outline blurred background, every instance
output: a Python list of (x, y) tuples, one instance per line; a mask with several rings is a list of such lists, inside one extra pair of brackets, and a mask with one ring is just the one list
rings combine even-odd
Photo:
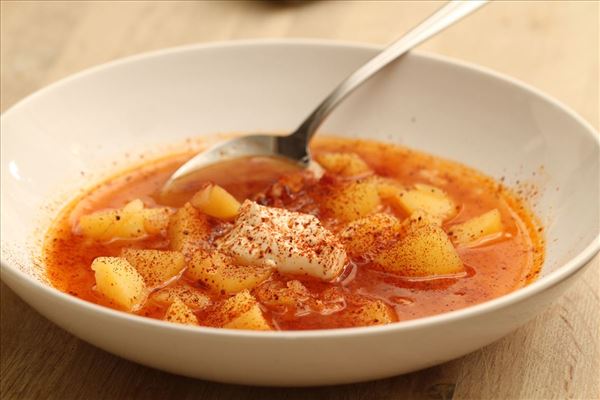
[[(383, 45), (393, 40), (419, 22), (443, 3), (434, 1), (93, 1), (3, 1), (1, 7), (2, 111), (21, 98), (42, 86), (85, 68), (136, 53), (180, 45), (234, 39), (288, 37), (304, 37), (366, 42)], [(418, 48), (482, 65), (523, 80), (555, 96), (577, 110), (589, 121), (598, 127), (599, 9), (597, 1), (502, 1), (491, 4)]]
[[(429, 399), (490, 398), (599, 398), (600, 355), (599, 274), (596, 264), (552, 307), (526, 326), (498, 342), (461, 359), (409, 375), (369, 383), (328, 388), (288, 390), (234, 387), (173, 376), (119, 359), (77, 339), (40, 317), (3, 285), (1, 292), (1, 397), (6, 398), (149, 398), (212, 398), (361, 399), (424, 398)], [(1, 112), (41, 87), (86, 68), (126, 56), (167, 47), (236, 39), (298, 37), (362, 42), (383, 45), (400, 36), (444, 3), (433, 1), (370, 1), (1, 1), (0, 106)], [(419, 47), (423, 50), (478, 64), (524, 81), (568, 105), (599, 129), (599, 1), (496, 1)]]

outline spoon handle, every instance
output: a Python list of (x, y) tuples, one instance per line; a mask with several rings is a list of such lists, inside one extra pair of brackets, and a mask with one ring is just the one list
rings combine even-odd
[(334, 108), (348, 95), (388, 64), (401, 56), (414, 47), (486, 4), (488, 0), (451, 0), (441, 8), (399, 39), (394, 42), (385, 49), (359, 68), (338, 85), (336, 89), (327, 97), (318, 106), (291, 135), (280, 138), (278, 144), (280, 152), (290, 157), (308, 162), (307, 145), (319, 127)]

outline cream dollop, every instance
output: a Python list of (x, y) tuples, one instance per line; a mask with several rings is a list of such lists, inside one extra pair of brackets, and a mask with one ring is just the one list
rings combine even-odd
[(242, 205), (241, 209), (232, 229), (218, 241), (218, 250), (235, 258), (237, 262), (249, 265), (259, 265), (275, 267), (282, 273), (299, 274), (305, 274), (327, 281), (332, 280), (340, 274), (346, 264), (347, 256), (344, 248), (335, 235), (324, 227), (315, 216), (272, 207), (263, 206), (247, 199)]

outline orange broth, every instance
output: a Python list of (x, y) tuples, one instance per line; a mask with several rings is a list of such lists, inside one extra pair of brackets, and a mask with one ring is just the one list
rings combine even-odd
[[(457, 206), (457, 213), (442, 225), (447, 233), (452, 226), (495, 208), (500, 211), (504, 230), (503, 236), (471, 247), (458, 247), (457, 251), (465, 269), (465, 273), (449, 276), (409, 277), (383, 271), (375, 266), (358, 258), (350, 258), (341, 275), (331, 282), (323, 282), (311, 277), (275, 273), (265, 282), (251, 291), (259, 300), (260, 308), (272, 327), (281, 330), (321, 329), (354, 326), (351, 311), (359, 307), (363, 298), (381, 300), (393, 311), (393, 320), (403, 321), (460, 309), (501, 296), (527, 284), (536, 278), (543, 261), (544, 247), (541, 228), (523, 201), (496, 181), (466, 166), (398, 146), (371, 141), (334, 138), (317, 138), (311, 146), (315, 156), (328, 152), (351, 152), (359, 155), (378, 176), (392, 178), (406, 186), (421, 183), (433, 185), (445, 191)], [(53, 285), (62, 291), (91, 302), (114, 308), (113, 304), (96, 291), (94, 274), (89, 265), (98, 256), (118, 256), (124, 247), (151, 249), (169, 249), (169, 240), (163, 233), (135, 240), (94, 241), (81, 235), (76, 227), (79, 216), (103, 209), (121, 207), (132, 199), (141, 198), (148, 208), (160, 204), (158, 193), (164, 182), (191, 154), (176, 155), (152, 162), (106, 181), (73, 202), (63, 211), (48, 234), (45, 246), (47, 273)], [(254, 173), (249, 163), (235, 172), (241, 181), (253, 182), (240, 189), (239, 184), (235, 194), (238, 199), (252, 198), (264, 204), (317, 215), (325, 227), (336, 233), (344, 226), (320, 207), (322, 197), (336, 188), (340, 180), (349, 180), (327, 172), (320, 181), (314, 181), (289, 194), (285, 178), (278, 183), (250, 179)], [(283, 285), (292, 280), (300, 281), (320, 303), (319, 307), (283, 307), (261, 300), (261, 285)], [(213, 305), (194, 311), (200, 325), (219, 326), (213, 315), (215, 307), (231, 294), (209, 292), (200, 282), (191, 280), (185, 274), (170, 286), (187, 285), (209, 296)], [(144, 305), (135, 314), (161, 319), (169, 306), (150, 295)], [(382, 210), (401, 219), (407, 218), (406, 214), (384, 204)], [(216, 220), (210, 220), (216, 232), (228, 229), (228, 225)]]

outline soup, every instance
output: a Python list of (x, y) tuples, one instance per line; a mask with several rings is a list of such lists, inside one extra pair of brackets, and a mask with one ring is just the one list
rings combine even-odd
[(452, 311), (496, 298), (534, 281), (544, 260), (542, 229), (522, 200), (497, 181), (463, 165), (397, 146), (372, 141), (335, 138), (315, 138), (311, 148), (317, 167), (309, 170), (275, 169), (268, 174), (262, 161), (247, 158), (227, 167), (229, 180), (200, 181), (168, 197), (160, 191), (165, 181), (191, 154), (175, 155), (158, 160), (110, 179), (72, 202), (59, 216), (47, 235), (44, 254), (48, 277), (54, 286), (69, 294), (94, 303), (143, 316), (191, 325), (253, 330), (296, 330), (337, 328), (386, 324)]

